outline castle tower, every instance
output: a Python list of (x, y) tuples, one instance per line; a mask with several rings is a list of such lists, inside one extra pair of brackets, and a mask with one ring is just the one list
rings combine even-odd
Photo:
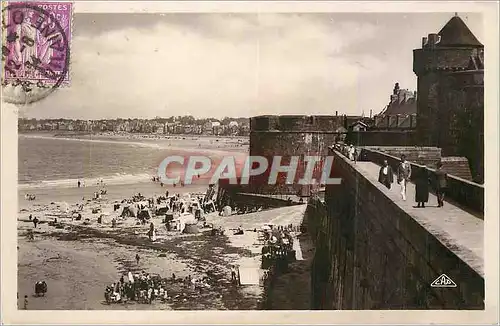
[[(473, 172), (481, 173), (483, 147), (482, 141), (484, 108), (483, 103), (484, 47), (473, 34), (459, 16), (455, 14), (437, 34), (430, 34), (422, 39), (422, 48), (414, 50), (413, 72), (418, 76), (417, 89), (417, 132), (420, 145), (441, 147), (445, 156), (464, 156), (468, 158)], [(481, 162), (471, 162), (478, 159), (479, 154), (481, 158)], [(475, 147), (477, 151), (471, 152), (470, 147)]]

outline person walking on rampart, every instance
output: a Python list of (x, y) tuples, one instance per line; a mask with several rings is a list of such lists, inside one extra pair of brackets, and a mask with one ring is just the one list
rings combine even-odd
[(425, 203), (429, 202), (428, 201), (429, 195), (429, 186), (430, 180), (428, 171), (425, 164), (421, 169), (417, 170), (415, 182), (415, 200), (417, 203), (417, 207), (425, 208)]
[(392, 169), (388, 164), (387, 160), (384, 160), (383, 165), (380, 170), (379, 173), (379, 182), (383, 184), (389, 189), (390, 189), (393, 182), (393, 173)]
[(411, 173), (411, 167), (410, 163), (406, 161), (406, 159), (405, 155), (401, 155), (401, 161), (398, 167), (397, 174), (397, 181), (400, 186), (400, 193), (403, 200), (406, 201), (406, 186), (409, 179), (410, 181)]
[(354, 160), (354, 156), (355, 150), (353, 145), (351, 144), (348, 149), (348, 156), (351, 161)]
[(446, 191), (447, 183), (447, 175), (444, 171), (442, 162), (437, 163), (437, 168), (435, 172), (436, 176), (436, 194), (438, 202), (438, 207), (443, 207), (444, 203), (445, 189)]

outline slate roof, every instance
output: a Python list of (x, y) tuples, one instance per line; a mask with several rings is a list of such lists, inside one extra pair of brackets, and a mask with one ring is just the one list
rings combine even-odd
[(410, 98), (405, 101), (401, 101), (400, 103), (396, 101), (390, 103), (384, 113), (386, 115), (407, 114), (416, 114), (417, 112), (417, 107), (416, 98)]
[(438, 34), (442, 37), (437, 46), (462, 46), (483, 47), (483, 46), (470, 30), (464, 22), (458, 15), (452, 17), (448, 22), (441, 30)]

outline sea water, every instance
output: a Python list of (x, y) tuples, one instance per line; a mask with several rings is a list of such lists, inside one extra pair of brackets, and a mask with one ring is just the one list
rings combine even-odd
[[(82, 180), (86, 185), (96, 185), (101, 178), (105, 184), (127, 184), (150, 181), (153, 175), (157, 174), (158, 166), (167, 155), (189, 155), (189, 149), (180, 150), (171, 148), (165, 143), (159, 143), (135, 141), (93, 139), (62, 138), (40, 135), (18, 135), (18, 181), (20, 190), (40, 188), (67, 187), (76, 187), (78, 180)], [(211, 156), (221, 158), (224, 151), (212, 151)], [(194, 148), (191, 152), (198, 152), (203, 149)]]

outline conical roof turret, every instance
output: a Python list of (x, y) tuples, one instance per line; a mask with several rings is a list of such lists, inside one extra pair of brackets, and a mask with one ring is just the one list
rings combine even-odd
[(452, 46), (483, 47), (483, 46), (459, 16), (456, 13), (441, 30), (438, 34), (441, 37), (438, 46), (443, 46), (447, 47)]

